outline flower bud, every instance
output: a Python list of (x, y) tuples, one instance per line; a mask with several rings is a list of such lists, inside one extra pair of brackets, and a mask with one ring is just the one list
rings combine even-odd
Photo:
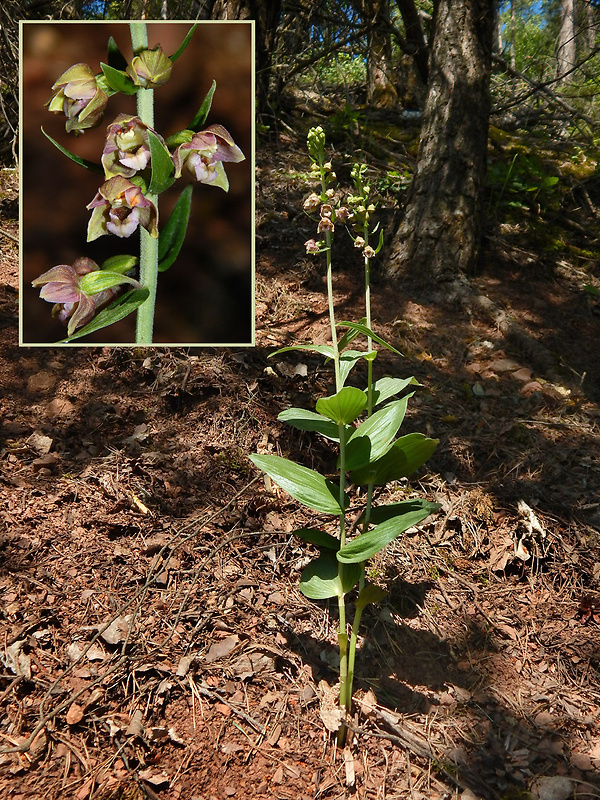
[(88, 241), (92, 241), (105, 234), (112, 233), (122, 238), (130, 236), (140, 225), (145, 228), (154, 239), (158, 236), (158, 212), (156, 206), (144, 196), (140, 188), (129, 180), (121, 176), (115, 176), (107, 181), (100, 187), (96, 196), (86, 207), (93, 210), (88, 226)]
[(335, 190), (331, 188), (329, 189), (327, 189), (325, 193), (326, 197), (330, 199), (334, 197), (335, 193)]
[(156, 48), (144, 50), (137, 54), (133, 59), (130, 65), (126, 68), (126, 72), (133, 81), (135, 85), (144, 88), (155, 88), (164, 85), (169, 81), (172, 69), (172, 62), (165, 54), (159, 44)]
[(99, 87), (96, 76), (88, 65), (83, 63), (78, 63), (70, 68), (59, 77), (52, 87), (55, 93), (46, 104), (52, 113), (64, 113), (67, 119), (65, 127), (67, 132), (78, 134), (99, 124), (101, 120), (108, 101), (108, 95)]
[(307, 144), (309, 153), (315, 161), (321, 164), (324, 160), (325, 136), (324, 129), (320, 126), (318, 126), (310, 129), (307, 135)]

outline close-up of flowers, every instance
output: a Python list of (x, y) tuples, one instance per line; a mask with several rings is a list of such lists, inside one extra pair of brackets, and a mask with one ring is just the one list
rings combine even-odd
[[(129, 275), (112, 273), (88, 257), (77, 259), (72, 266), (60, 263), (29, 282), (33, 288), (40, 288), (40, 299), (54, 303), (52, 316), (67, 326), (67, 343), (135, 313), (135, 343), (152, 343), (159, 276), (176, 263), (186, 238), (192, 206), (193, 183), (211, 185), (229, 193), (229, 181), (224, 164), (240, 164), (246, 157), (223, 124), (206, 124), (216, 87), (215, 80), (186, 127), (162, 135), (155, 124), (155, 90), (163, 90), (170, 81), (175, 63), (189, 45), (199, 24), (177, 27), (184, 37), (175, 53), (169, 57), (161, 45), (148, 45), (148, 28), (145, 22), (132, 22), (126, 27), (130, 31), (132, 56), (129, 61), (120, 50), (114, 38), (110, 36), (106, 63), (101, 61), (96, 72), (87, 63), (77, 63), (65, 70), (51, 87), (54, 93), (46, 105), (50, 113), (66, 115), (66, 131), (79, 136), (102, 122), (109, 100), (135, 101), (135, 114), (122, 109), (111, 118), (96, 162), (72, 152), (42, 130), (47, 139), (65, 156), (85, 170), (105, 175), (91, 201), (81, 204), (91, 212), (87, 227), (87, 243), (92, 243), (104, 236), (128, 244), (139, 237), (139, 255), (113, 256), (127, 260)], [(184, 175), (187, 179), (165, 217), (159, 214), (159, 197)], [(103, 274), (91, 283), (84, 277), (92, 272)]]

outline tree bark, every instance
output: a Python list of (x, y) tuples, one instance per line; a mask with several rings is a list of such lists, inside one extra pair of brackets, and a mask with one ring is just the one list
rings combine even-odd
[(425, 286), (458, 279), (461, 275), (472, 271), (478, 260), (483, 224), (483, 197), (490, 104), (489, 88), (494, 17), (494, 0), (438, 0), (434, 9), (434, 29), (430, 63), (429, 86), (422, 127), (417, 163), (404, 216), (394, 240), (387, 268), (389, 275), (408, 277), (413, 284)]
[(561, 5), (561, 19), (557, 42), (557, 77), (563, 83), (571, 82), (573, 74), (571, 70), (576, 63), (576, 23), (575, 0), (562, 0)]
[(256, 83), (257, 99), (257, 116), (261, 115), (267, 111), (272, 60), (277, 40), (277, 29), (280, 21), (282, 4), (281, 0), (217, 0), (212, 4), (211, 19), (240, 20), (255, 20)]
[(391, 45), (389, 0), (363, 0), (363, 21), (370, 24), (367, 36), (367, 101), (371, 106), (379, 108), (392, 106), (396, 104), (398, 97), (397, 91), (390, 79)]

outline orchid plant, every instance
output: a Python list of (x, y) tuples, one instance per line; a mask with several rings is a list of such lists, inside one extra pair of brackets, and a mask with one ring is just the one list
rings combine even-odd
[[(325, 254), (331, 345), (305, 344), (282, 348), (272, 355), (291, 350), (308, 350), (322, 355), (334, 365), (335, 393), (316, 401), (316, 411), (290, 407), (279, 414), (279, 419), (303, 431), (313, 431), (335, 443), (337, 450), (337, 481), (286, 458), (270, 454), (252, 454), (250, 459), (287, 493), (321, 517), (316, 526), (297, 529), (294, 534), (320, 552), (305, 568), (300, 579), (300, 590), (311, 600), (338, 599), (340, 678), (338, 743), (346, 741), (345, 717), (351, 712), (357, 639), (362, 614), (367, 605), (379, 602), (387, 594), (381, 587), (366, 580), (366, 562), (409, 528), (423, 522), (439, 506), (424, 499), (411, 498), (373, 507), (374, 489), (407, 477), (426, 462), (439, 442), (416, 432), (397, 437), (410, 399), (419, 383), (413, 378), (382, 377), (374, 381), (372, 367), (378, 351), (372, 348), (374, 342), (401, 356), (397, 350), (371, 329), (370, 262), (384, 244), (380, 230), (376, 248), (369, 241), (379, 228), (370, 228), (375, 206), (369, 199), (370, 187), (365, 182), (366, 165), (353, 167), (354, 192), (342, 204), (340, 192), (334, 189), (336, 177), (325, 154), (325, 134), (320, 126), (307, 133), (312, 175), (320, 184), (304, 201), (304, 210), (315, 219), (318, 237), (304, 243), (308, 254)], [(365, 267), (365, 317), (358, 322), (336, 322), (333, 289), (332, 248), (335, 231), (345, 225), (363, 259)], [(355, 366), (362, 361), (367, 363), (367, 386), (363, 389), (346, 384)], [(354, 614), (351, 626), (347, 622), (347, 602), (354, 597)], [(349, 528), (346, 521), (353, 501), (356, 522)], [(354, 349), (353, 342), (359, 337), (366, 339), (366, 349)]]
[(154, 91), (168, 84), (174, 64), (191, 41), (196, 25), (191, 27), (178, 50), (168, 57), (160, 45), (149, 48), (146, 22), (131, 22), (130, 27), (133, 56), (130, 63), (125, 59), (112, 36), (109, 40), (107, 63), (100, 63), (100, 72), (95, 73), (89, 65), (81, 63), (69, 67), (52, 85), (53, 93), (47, 104), (49, 111), (66, 116), (65, 129), (76, 137), (101, 124), (110, 97), (117, 94), (136, 97), (136, 114), (120, 113), (107, 127), (105, 141), (99, 164), (83, 159), (64, 147), (43, 131), (45, 135), (63, 154), (82, 167), (104, 176), (95, 196), (86, 206), (91, 212), (87, 233), (89, 243), (105, 235), (127, 239), (140, 232), (139, 255), (124, 254), (111, 257), (99, 265), (87, 255), (77, 258), (73, 264), (59, 264), (33, 280), (32, 285), (40, 288), (40, 298), (54, 304), (51, 314), (67, 325), (67, 343), (136, 312), (136, 344), (152, 344), (158, 273), (170, 268), (176, 260), (184, 241), (191, 210), (192, 184), (182, 190), (166, 223), (159, 229), (159, 196), (185, 173), (195, 181), (228, 191), (229, 185), (224, 163), (242, 161), (245, 157), (227, 130), (219, 124), (206, 125), (216, 85), (214, 81), (188, 128), (176, 132), (165, 138), (154, 129)]

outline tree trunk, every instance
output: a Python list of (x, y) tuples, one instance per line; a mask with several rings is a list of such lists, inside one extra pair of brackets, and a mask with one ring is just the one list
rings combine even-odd
[(561, 5), (561, 19), (557, 42), (557, 78), (564, 83), (570, 82), (572, 75), (570, 71), (576, 63), (576, 23), (575, 0), (562, 0)]
[(281, 14), (281, 0), (217, 0), (212, 4), (211, 19), (240, 20), (255, 20), (255, 31), (257, 114), (259, 116), (267, 111), (272, 61), (277, 39), (277, 31)]
[(405, 214), (393, 243), (387, 269), (389, 274), (408, 277), (413, 283), (425, 286), (458, 279), (462, 274), (472, 271), (478, 260), (483, 222), (483, 198), (490, 103), (489, 88), (494, 16), (494, 0), (438, 0), (434, 9), (434, 29), (430, 63), (429, 86), (423, 121), (417, 162)]
[(396, 104), (398, 97), (397, 92), (390, 79), (391, 42), (389, 0), (363, 0), (363, 21), (370, 24), (367, 36), (367, 101), (371, 106), (379, 108), (392, 106)]

